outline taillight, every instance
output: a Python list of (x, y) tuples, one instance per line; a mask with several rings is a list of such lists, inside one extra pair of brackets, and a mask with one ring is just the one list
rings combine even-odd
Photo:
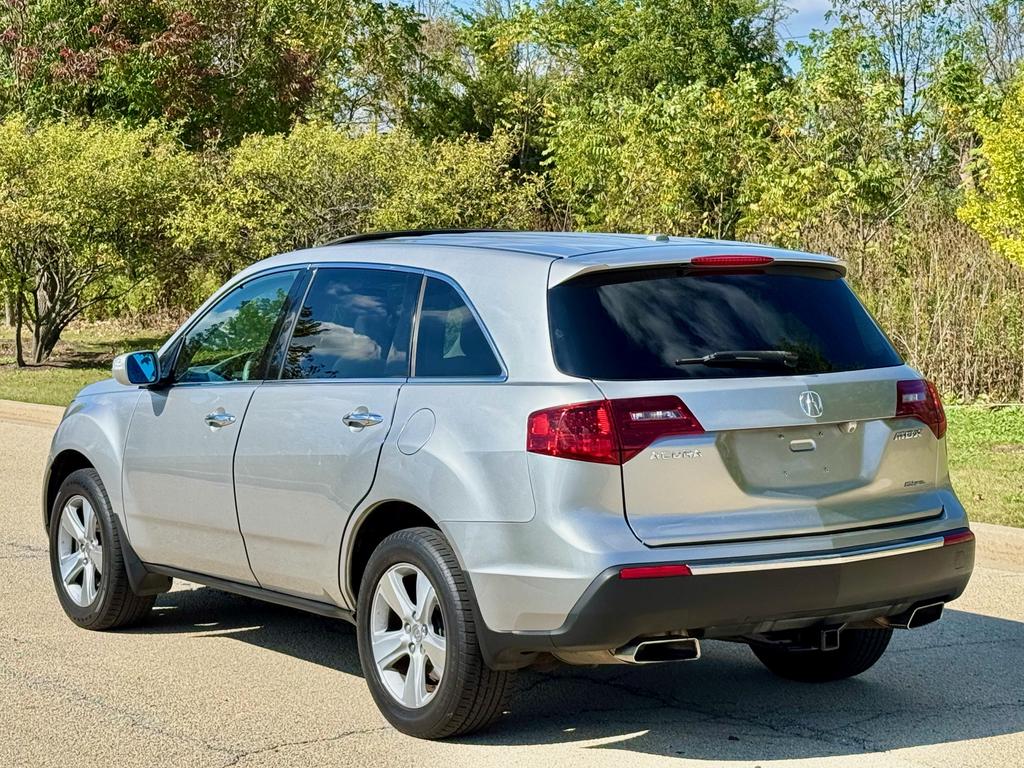
[(533, 412), (528, 418), (527, 439), (527, 451), (557, 457), (609, 464), (619, 464), (619, 450), (612, 423), (611, 409), (607, 400), (574, 404)]
[(681, 400), (674, 396), (656, 396), (648, 397), (610, 400), (620, 446), (622, 463), (628, 461), (654, 442), (662, 437), (702, 434), (704, 430), (698, 420)]
[(946, 418), (939, 394), (934, 384), (926, 380), (905, 380), (897, 382), (897, 396), (896, 417), (909, 417), (916, 418), (926, 424), (937, 438), (942, 438), (946, 432), (947, 426)]
[(757, 255), (734, 254), (732, 255), (724, 254), (722, 255), (716, 255), (698, 256), (693, 258), (690, 263), (697, 266), (714, 267), (740, 267), (759, 266), (771, 264), (775, 261), (772, 257)]
[(698, 420), (679, 398), (674, 396), (648, 397), (593, 401), (556, 407), (535, 412), (529, 415), (527, 429), (527, 451), (539, 454), (607, 464), (619, 464), (628, 461), (653, 442), (663, 437), (700, 434), (704, 431)]

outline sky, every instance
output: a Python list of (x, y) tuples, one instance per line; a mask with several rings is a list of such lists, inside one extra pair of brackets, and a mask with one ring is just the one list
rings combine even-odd
[(795, 38), (802, 42), (812, 29), (826, 27), (825, 15), (832, 5), (831, 0), (789, 0), (788, 4), (793, 10), (792, 15), (784, 22), (783, 27), (780, 31), (780, 36), (786, 38)]
[[(785, 43), (790, 40), (800, 43), (807, 42), (810, 31), (814, 29), (825, 29), (831, 26), (830, 22), (826, 21), (825, 15), (832, 7), (830, 0), (788, 0), (788, 4), (794, 12), (781, 24), (777, 32), (784, 50)], [(786, 59), (790, 68), (795, 72), (800, 66), (799, 58), (795, 55), (787, 55)]]

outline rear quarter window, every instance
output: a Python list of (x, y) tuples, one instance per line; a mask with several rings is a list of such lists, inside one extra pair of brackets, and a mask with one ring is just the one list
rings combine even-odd
[[(613, 380), (686, 379), (797, 375), (859, 370), (900, 365), (903, 361), (848, 285), (837, 273), (825, 269), (781, 267), (741, 271), (703, 270), (675, 267), (668, 269), (603, 272), (567, 282), (548, 291), (553, 354), (560, 370), (573, 376)], [(789, 364), (678, 364), (717, 353), (744, 350), (788, 352)]]

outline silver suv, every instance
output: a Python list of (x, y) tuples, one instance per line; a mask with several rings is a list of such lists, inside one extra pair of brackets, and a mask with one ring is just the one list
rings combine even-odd
[(973, 567), (974, 539), (946, 471), (945, 416), (935, 388), (905, 364), (845, 282), (843, 263), (828, 257), (738, 243), (632, 235), (475, 232), (369, 234), (259, 262), (230, 280), (156, 352), (131, 353), (114, 361), (114, 379), (85, 388), (71, 404), (54, 438), (45, 483), (44, 515), (57, 594), (67, 615), (81, 627), (104, 630), (140, 621), (174, 577), (354, 622), (365, 680), (385, 717), (401, 731), (425, 738), (463, 734), (490, 723), (502, 712), (513, 671), (553, 658), (571, 664), (638, 664), (698, 659), (703, 639), (744, 643), (779, 676), (806, 681), (836, 680), (864, 672), (881, 657), (894, 630), (932, 623), (965, 588)]

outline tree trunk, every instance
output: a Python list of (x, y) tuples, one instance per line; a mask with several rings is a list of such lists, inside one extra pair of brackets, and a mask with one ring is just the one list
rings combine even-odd
[(22, 368), (26, 366), (22, 340), (22, 333), (24, 321), (24, 299), (23, 294), (19, 291), (16, 296), (15, 302), (15, 337), (16, 365)]
[(44, 273), (41, 277), (34, 294), (35, 306), (33, 330), (32, 360), (35, 365), (41, 364), (48, 359), (56, 344), (62, 329), (59, 324), (57, 317), (59, 308), (55, 306), (54, 297), (57, 291), (57, 284), (53, 276)]
[(33, 364), (40, 365), (50, 357), (58, 341), (63, 328), (47, 318), (36, 322), (33, 332), (33, 343), (32, 354)]
[(4, 298), (4, 321), (5, 327), (13, 327), (15, 324), (15, 318), (14, 299), (13, 294), (7, 293)]

